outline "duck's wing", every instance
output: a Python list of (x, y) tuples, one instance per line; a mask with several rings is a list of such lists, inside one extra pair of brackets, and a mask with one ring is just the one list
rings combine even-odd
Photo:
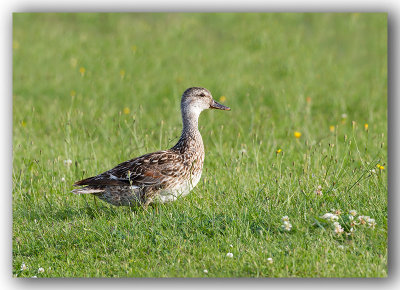
[(161, 186), (161, 187), (173, 179), (183, 175), (185, 166), (182, 159), (182, 156), (173, 151), (168, 150), (166, 151), (160, 151), (144, 155), (128, 161), (123, 162), (112, 169), (93, 177), (81, 180), (75, 183), (74, 186), (80, 186), (82, 185), (97, 186), (129, 185), (141, 187), (152, 186)]

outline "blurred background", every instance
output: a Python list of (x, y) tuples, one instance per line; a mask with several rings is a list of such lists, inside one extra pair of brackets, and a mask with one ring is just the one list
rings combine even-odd
[(373, 126), (386, 126), (387, 86), (387, 14), (287, 13), (132, 13), (22, 14), (18, 13), (13, 16), (13, 96), (14, 141), (19, 135), (18, 123), (35, 129), (35, 133), (50, 142), (58, 142), (49, 132), (64, 134), (59, 126), (72, 117), (79, 129), (92, 128), (96, 134), (110, 134), (102, 131), (108, 118), (122, 112), (136, 115), (143, 110), (149, 117), (138, 119), (148, 129), (160, 126), (160, 121), (168, 122), (167, 129), (176, 126), (176, 131), (166, 133), (174, 136), (180, 132), (179, 103), (182, 92), (193, 85), (207, 87), (217, 99), (232, 107), (229, 119), (218, 112), (207, 115), (209, 122), (200, 122), (204, 127), (222, 123), (246, 134), (254, 126), (268, 119), (274, 127), (283, 128), (276, 133), (282, 137), (296, 127), (303, 126), (302, 134), (340, 123), (343, 113), (351, 120), (369, 123)]

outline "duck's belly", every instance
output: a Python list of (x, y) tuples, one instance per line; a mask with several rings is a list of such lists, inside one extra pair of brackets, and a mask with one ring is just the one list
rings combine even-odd
[[(117, 206), (130, 206), (135, 204), (139, 204), (142, 200), (142, 193), (137, 186), (109, 186), (103, 191), (98, 193), (94, 193), (94, 195), (107, 202)], [(186, 196), (198, 183), (201, 177), (201, 172), (198, 174), (193, 176), (192, 180), (180, 182), (177, 182), (166, 189), (162, 189), (158, 192), (156, 192), (154, 197), (154, 201), (164, 203), (174, 201), (180, 197)]]
[(139, 190), (138, 192), (138, 187), (134, 186), (109, 186), (104, 189), (104, 191), (98, 193), (94, 193), (94, 195), (107, 202), (116, 206), (131, 206), (135, 204), (139, 204), (141, 199), (140, 197), (141, 195)]
[(198, 174), (193, 176), (192, 180), (179, 183), (167, 189), (161, 190), (157, 195), (155, 199), (159, 202), (164, 203), (174, 201), (178, 198), (181, 197), (185, 196), (197, 185), (200, 180), (201, 176), (201, 172)]

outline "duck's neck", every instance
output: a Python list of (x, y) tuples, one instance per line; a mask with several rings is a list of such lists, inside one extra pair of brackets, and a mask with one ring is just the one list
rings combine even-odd
[(202, 138), (200, 133), (198, 129), (198, 121), (201, 111), (192, 109), (185, 108), (181, 108), (182, 116), (183, 127), (181, 136), (177, 144), (172, 148), (179, 149), (191, 146), (192, 142), (198, 143), (199, 145), (203, 146)]
[(193, 137), (199, 133), (198, 126), (198, 122), (199, 116), (201, 112), (199, 110), (189, 109), (182, 108), (182, 118), (183, 126), (182, 135), (186, 134), (193, 135)]

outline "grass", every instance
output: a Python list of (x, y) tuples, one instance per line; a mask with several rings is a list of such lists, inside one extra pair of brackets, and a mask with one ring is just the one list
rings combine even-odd
[[(387, 14), (350, 14), (13, 14), (13, 277), (387, 277)], [(206, 156), (202, 179), (190, 195), (170, 204), (158, 204), (145, 211), (141, 208), (113, 207), (90, 196), (77, 196), (70, 193), (74, 181), (103, 172), (123, 161), (153, 151), (173, 146), (181, 132), (179, 105), (181, 93), (190, 86), (204, 86), (233, 110), (229, 112), (207, 111), (200, 116), (200, 129), (205, 144)], [(351, 209), (375, 219), (375, 228), (359, 225), (350, 235), (347, 217)], [(324, 213), (341, 210), (339, 221), (346, 232), (336, 235), (332, 224), (320, 218)], [(292, 227), (290, 231), (283, 230), (282, 216), (288, 216)], [(302, 134), (298, 139), (294, 135), (295, 130)], [(323, 194), (316, 193), (320, 184)], [(72, 159), (71, 166), (63, 162)], [(21, 270), (23, 262), (28, 269)]]

